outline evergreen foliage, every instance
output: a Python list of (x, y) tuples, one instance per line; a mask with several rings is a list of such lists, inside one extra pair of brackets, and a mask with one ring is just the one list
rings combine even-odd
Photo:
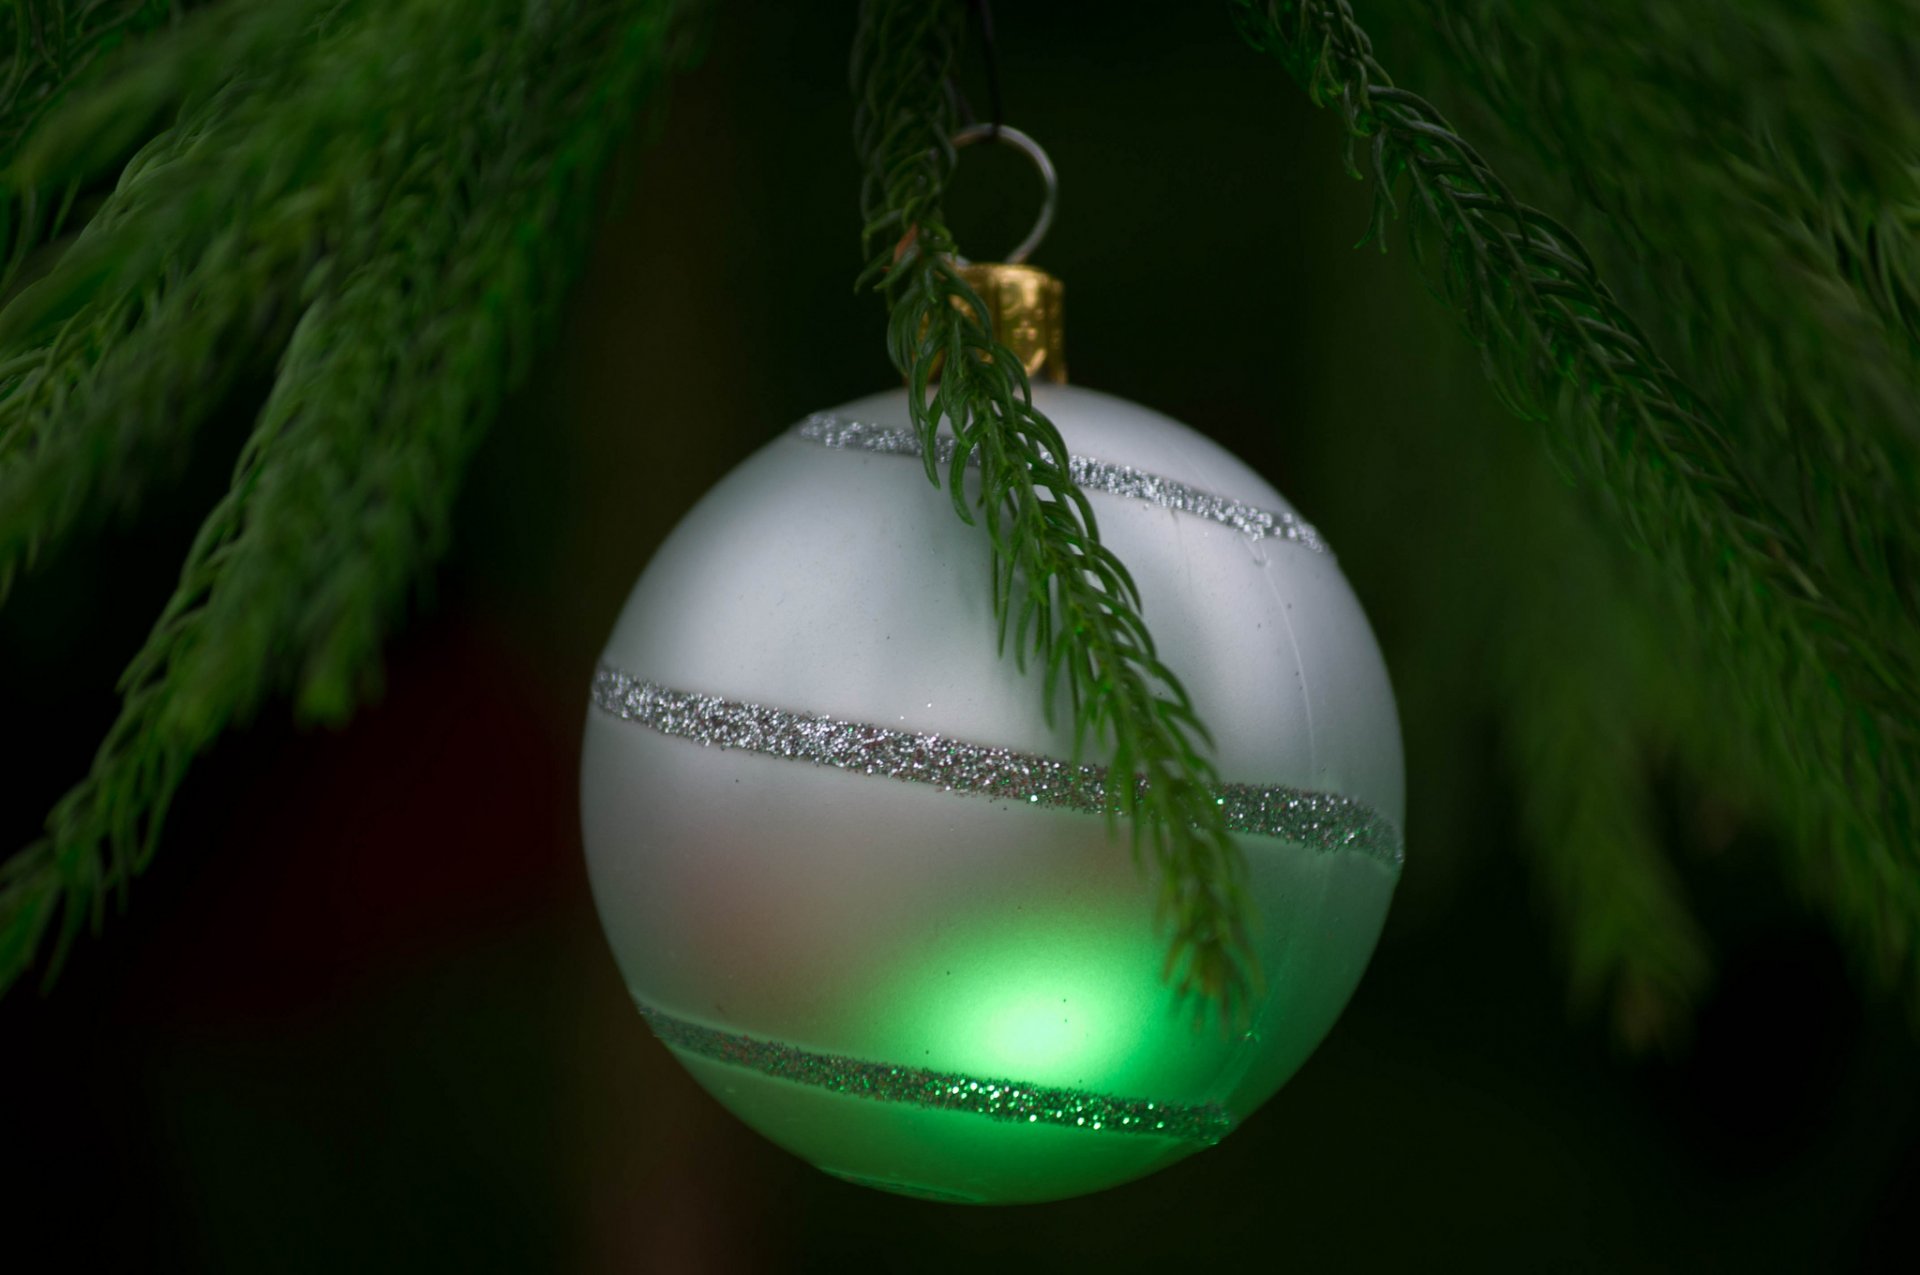
[[(1598, 715), (1615, 727), (1563, 759), (1558, 814), (1533, 813), (1551, 889), (1577, 936), (1576, 972), (1640, 984), (1652, 944), (1654, 981), (1682, 994), (1699, 981), (1703, 958), (1664, 864), (1630, 814), (1642, 785), (1618, 759), (1647, 733), (1685, 739), (1692, 753), (1749, 772), (1784, 822), (1808, 880), (1875, 966), (1908, 980), (1920, 969), (1920, 604), (1911, 567), (1920, 560), (1909, 243), (1882, 229), (1911, 224), (1913, 166), (1899, 135), (1919, 118), (1899, 98), (1904, 65), (1855, 13), (1677, 11), (1648, 3), (1603, 9), (1487, 2), (1442, 8), (1438, 16), (1469, 82), (1586, 197), (1627, 242), (1626, 291), (1679, 356), (1681, 372), (1663, 360), (1568, 230), (1520, 201), (1432, 105), (1392, 84), (1346, 2), (1240, 4), (1244, 34), (1280, 59), (1318, 103), (1337, 106), (1353, 143), (1366, 145), (1376, 186), (1374, 235), (1398, 211), (1438, 293), (1462, 316), (1496, 385), (1521, 417), (1543, 423), (1566, 470), (1605, 498), (1614, 522), (1667, 569), (1656, 612), (1672, 623), (1677, 660), (1705, 646), (1703, 687), (1681, 684), (1653, 723)], [(1513, 687), (1515, 735), (1539, 743), (1566, 736), (1546, 720), (1594, 667), (1560, 664)], [(1743, 76), (1836, 88), (1832, 93), (1768, 95)], [(1892, 115), (1888, 134), (1862, 139), (1859, 119)], [(1563, 800), (1591, 779), (1596, 800)]]
[[(1664, 763), (1712, 777), (1777, 825), (1802, 881), (1875, 969), (1920, 989), (1920, 103), (1915, 0), (1553, 3), (1548, 0), (1421, 0), (1416, 45), (1485, 150), (1388, 77), (1346, 0), (1235, 0), (1240, 30), (1342, 119), (1353, 173), (1375, 178), (1374, 240), (1399, 216), (1424, 274), (1479, 347), (1491, 379), (1636, 554), (1625, 571), (1562, 499), (1511, 473), (1475, 478), (1509, 534), (1504, 602), (1533, 626), (1487, 635), (1520, 807), (1580, 999), (1609, 998), (1629, 1039), (1656, 1036), (1703, 986), (1711, 964), (1658, 828), (1649, 778)], [(243, 384), (271, 381), (228, 493), (201, 528), (173, 598), (121, 679), (123, 707), (87, 777), (54, 809), (44, 838), (0, 864), (0, 991), (57, 937), (46, 969), (152, 855), (168, 800), (194, 756), (273, 696), (288, 695), (303, 720), (341, 721), (374, 684), (380, 645), (420, 571), (440, 552), (464, 461), (559, 305), (615, 148), (688, 51), (688, 0), (18, 0), (0, 11), (0, 298), (0, 591), (79, 528), (132, 511)], [(1003, 639), (1070, 703), (1078, 738), (1149, 780), (1111, 793), (1159, 877), (1177, 982), (1237, 1011), (1251, 983), (1237, 860), (1211, 803), (1204, 729), (1154, 650), (1131, 585), (1057, 458), (1065, 452), (949, 260), (955, 248), (941, 211), (955, 122), (946, 84), (966, 16), (963, 5), (868, 0), (854, 56), (866, 274), (889, 304), (888, 350), (916, 393), (922, 435), (950, 426), (962, 443), (942, 481), (991, 542)]]
[(10, 60), (0, 76), (0, 156), (12, 156), (21, 139), (40, 117), (103, 54), (130, 34), (137, 34), (162, 22), (179, 6), (167, 0), (14, 0), (0, 11), (0, 49), (10, 50)]
[[(944, 421), (957, 441), (945, 480), (960, 518), (983, 523), (993, 552), (994, 601), (1004, 648), (1010, 636), (1016, 660), (1034, 656), (1045, 670), (1043, 695), (1051, 713), (1063, 688), (1071, 707), (1077, 752), (1090, 740), (1110, 746), (1113, 773), (1141, 775), (1140, 785), (1110, 784), (1108, 813), (1129, 818), (1136, 858), (1150, 858), (1159, 875), (1159, 913), (1172, 930), (1167, 969), (1182, 994), (1202, 994), (1228, 1024), (1244, 1016), (1258, 974), (1248, 941), (1241, 863), (1216, 802), (1217, 773), (1202, 751), (1206, 733), (1174, 673), (1157, 658), (1127, 569), (1100, 543), (1093, 511), (1066, 471), (1068, 454), (1055, 427), (1035, 408), (1021, 361), (993, 337), (983, 303), (954, 269), (957, 249), (941, 208), (958, 124), (947, 86), (966, 17), (963, 6), (911, 0), (867, 0), (852, 57), (867, 267), (861, 278), (888, 300), (888, 351), (904, 377), (930, 480), (941, 484), (934, 439)], [(965, 480), (977, 464), (979, 495), (969, 502)]]
[(52, 114), (11, 159), (8, 188), (43, 201), (107, 172), (136, 145), (111, 194), (45, 274), (0, 311), (0, 580), (88, 519), (130, 506), (251, 368), (273, 367), (273, 383), (226, 495), (201, 527), (171, 601), (120, 681), (124, 705), (86, 777), (51, 812), (45, 837), (0, 866), (0, 989), (20, 974), (55, 929), (55, 958), (151, 858), (168, 801), (193, 757), (270, 695), (290, 692), (303, 719), (338, 721), (371, 686), (381, 637), (403, 608), (410, 579), (445, 547), (449, 511), (463, 465), (505, 391), (518, 380), (580, 257), (602, 179), (637, 115), (688, 51), (685, 24), (673, 0), (397, 0), (234, 0), (143, 46)]

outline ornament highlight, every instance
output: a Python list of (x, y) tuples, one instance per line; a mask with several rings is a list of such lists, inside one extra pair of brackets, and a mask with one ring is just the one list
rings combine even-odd
[(1038, 678), (998, 655), (985, 533), (956, 519), (947, 493), (927, 482), (901, 390), (812, 416), (737, 467), (685, 517), (648, 565), (615, 627), (592, 687), (581, 784), (592, 890), (616, 958), (643, 1016), (700, 1083), (754, 1128), (830, 1172), (860, 1183), (937, 1199), (1000, 1203), (1060, 1198), (1127, 1181), (1218, 1141), (1297, 1070), (1342, 1009), (1368, 961), (1399, 873), (1403, 792), (1398, 724), (1385, 669), (1363, 614), (1321, 537), (1268, 484), (1223, 449), (1162, 415), (1089, 390), (1036, 383), (1035, 404), (1058, 426), (1106, 541), (1133, 573), (1159, 649), (1214, 734), (1224, 807), (1242, 853), (1266, 995), (1244, 1036), (1197, 1029), (1160, 979), (1164, 935), (1153, 922), (1155, 884), (1099, 814), (1106, 769), (1072, 757), (1070, 713), (1046, 719)]

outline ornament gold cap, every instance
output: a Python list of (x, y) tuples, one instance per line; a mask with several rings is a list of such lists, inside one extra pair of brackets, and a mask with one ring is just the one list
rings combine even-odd
[[(1013, 127), (998, 123), (968, 125), (951, 138), (955, 150), (983, 141), (1009, 146), (1022, 152), (1033, 162), (1043, 184), (1044, 196), (1039, 215), (1027, 235), (1003, 262), (976, 263), (957, 256), (951, 261), (959, 275), (983, 302), (986, 320), (994, 338), (1020, 361), (1030, 379), (1064, 385), (1067, 379), (1064, 354), (1063, 285), (1057, 278), (1024, 262), (1040, 244), (1053, 218), (1058, 191), (1057, 175), (1050, 158), (1032, 137)], [(956, 297), (953, 304), (965, 308), (964, 300)]]
[(967, 263), (956, 266), (960, 276), (981, 297), (994, 338), (1013, 353), (1032, 380), (1063, 384), (1068, 380), (1064, 351), (1063, 301), (1064, 287), (1059, 279), (1031, 265), (1008, 263)]

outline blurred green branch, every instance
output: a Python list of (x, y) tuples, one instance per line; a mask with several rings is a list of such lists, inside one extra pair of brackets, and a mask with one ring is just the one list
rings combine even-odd
[(445, 548), (448, 516), (466, 459), (508, 389), (521, 378), (583, 255), (605, 174), (637, 116), (688, 53), (682, 4), (671, 0), (398, 0), (231, 0), (132, 51), (104, 80), (59, 106), (30, 134), (7, 173), (8, 190), (43, 194), (97, 176), (151, 131), (108, 198), (47, 274), (0, 310), (0, 583), (84, 520), (130, 504), (159, 467), (175, 462), (246, 369), (273, 367), (274, 381), (226, 495), (201, 527), (171, 601), (120, 681), (124, 705), (86, 777), (53, 809), (45, 837), (0, 865), (0, 990), (17, 978), (56, 931), (50, 979), (69, 944), (150, 859), (168, 802), (194, 756), (271, 695), (290, 691), (302, 718), (338, 721), (376, 681), (381, 637), (403, 609), (411, 578)]
[[(13, 0), (0, 9), (0, 49), (11, 53), (0, 75), (0, 165), (11, 163), (21, 141), (41, 117), (106, 54), (122, 42), (167, 20), (179, 6), (170, 0)], [(22, 191), (0, 190), (0, 296), (4, 296), (32, 250), (60, 231), (73, 191), (55, 189), (42, 192), (30, 186)]]
[[(1785, 815), (1816, 887), (1837, 919), (1886, 973), (1920, 984), (1920, 645), (1912, 567), (1918, 561), (1911, 356), (1886, 328), (1911, 316), (1905, 245), (1865, 270), (1835, 228), (1874, 224), (1873, 199), (1903, 200), (1911, 158), (1841, 143), (1855, 106), (1802, 113), (1783, 102), (1740, 112), (1659, 100), (1693, 50), (1738, 47), (1703, 15), (1691, 41), (1670, 29), (1695, 17), (1648, 4), (1639, 23), (1621, 15), (1536, 7), (1543, 27), (1580, 25), (1543, 63), (1484, 4), (1453, 12), (1443, 25), (1507, 116), (1582, 173), (1582, 189), (1636, 230), (1643, 250), (1632, 291), (1672, 325), (1695, 386), (1662, 359), (1564, 226), (1522, 203), (1430, 103), (1392, 84), (1345, 0), (1243, 3), (1236, 8), (1246, 38), (1279, 58), (1317, 104), (1335, 106), (1348, 129), (1350, 172), (1363, 145), (1375, 183), (1374, 238), (1403, 213), (1415, 256), (1483, 353), (1487, 374), (1519, 416), (1545, 424), (1562, 463), (1608, 502), (1618, 524), (1665, 567), (1673, 615), (1703, 635), (1722, 695), (1682, 700), (1731, 705), (1735, 717), (1685, 723), (1691, 736), (1736, 733)], [(1554, 891), (1585, 971), (1631, 968), (1644, 935), (1689, 933), (1663, 863), (1629, 827), (1568, 839), (1548, 852)], [(1550, 742), (1538, 706), (1513, 719), (1521, 748)], [(1696, 958), (1670, 940), (1664, 967), (1682, 988), (1695, 978)], [(1546, 821), (1567, 832), (1596, 830), (1590, 811), (1567, 808)], [(1567, 681), (1527, 674), (1521, 685), (1572, 695)], [(1753, 268), (1749, 254), (1764, 251), (1788, 269)], [(1667, 168), (1685, 174), (1673, 190), (1654, 194)], [(1570, 846), (1612, 861), (1573, 865)], [(1727, 134), (1708, 147), (1687, 129)], [(1565, 108), (1586, 85), (1585, 113)]]
[(136, 35), (166, 20), (180, 5), (171, 0), (12, 0), (0, 10), (0, 49), (9, 52), (8, 62), (0, 72), (0, 158), (10, 157), (36, 121), (102, 55), (131, 35)]
[[(963, 5), (919, 0), (868, 0), (862, 8), (851, 73), (857, 100), (855, 137), (864, 172), (861, 200), (868, 265), (860, 281), (881, 291), (889, 305), (888, 352), (908, 382), (910, 409), (923, 440), (929, 480), (940, 484), (934, 439), (945, 421), (958, 441), (945, 480), (960, 518), (983, 521), (993, 549), (995, 611), (1019, 661), (1032, 654), (1043, 665), (1048, 711), (1061, 685), (1071, 701), (1076, 741), (1111, 742), (1113, 773), (1142, 775), (1143, 785), (1109, 784), (1110, 812), (1128, 816), (1136, 858), (1150, 857), (1159, 874), (1160, 914), (1173, 928), (1167, 967), (1182, 993), (1201, 992), (1229, 1023), (1243, 1016), (1258, 973), (1248, 940), (1240, 861), (1213, 796), (1218, 776), (1200, 749), (1206, 734), (1176, 676), (1158, 660), (1127, 570), (1099, 540), (1093, 511), (1066, 471), (1067, 452), (1055, 427), (1034, 407), (1022, 362), (993, 338), (983, 304), (952, 265), (957, 252), (942, 209), (957, 124), (946, 86), (966, 15)], [(980, 497), (969, 503), (964, 484), (971, 464), (980, 474)]]
[[(1402, 215), (1417, 259), (1478, 346), (1499, 390), (1664, 573), (1622, 587), (1600, 562), (1557, 558), (1589, 543), (1543, 499), (1507, 491), (1502, 514), (1529, 542), (1511, 558), (1513, 605), (1539, 623), (1488, 643), (1541, 890), (1560, 919), (1578, 999), (1610, 994), (1630, 1033), (1656, 1030), (1708, 977), (1705, 947), (1653, 825), (1649, 754), (1724, 777), (1780, 823), (1807, 886), (1878, 967), (1920, 988), (1920, 74), (1915, 0), (1812, 7), (1768, 0), (1566, 6), (1531, 0), (1423, 0), (1461, 81), (1513, 145), (1499, 171), (1564, 201), (1571, 230), (1522, 202), (1430, 103), (1392, 84), (1345, 0), (1239, 1), (1241, 29), (1346, 124), (1350, 170), (1375, 177), (1374, 238)], [(339, 721), (375, 681), (380, 645), (419, 570), (439, 553), (464, 460), (559, 304), (614, 148), (684, 54), (682, 0), (222, 0), (22, 0), (0, 8), (0, 47), (14, 50), (0, 97), (0, 589), (78, 528), (133, 507), (249, 379), (272, 378), (229, 492), (205, 522), (172, 600), (120, 683), (125, 703), (88, 776), (53, 810), (43, 839), (0, 865), (0, 989), (57, 933), (56, 957), (148, 859), (170, 796), (195, 755), (271, 696), (290, 693), (302, 718)], [(1236, 859), (1210, 802), (1203, 729), (1154, 651), (1130, 584), (1055, 458), (1060, 443), (954, 270), (942, 206), (954, 122), (944, 88), (964, 9), (875, 0), (864, 8), (855, 62), (867, 274), (889, 302), (889, 351), (912, 385), (922, 434), (950, 425), (962, 444), (945, 479), (961, 516), (986, 523), (1003, 628), (1073, 698), (1076, 729), (1152, 780), (1140, 793), (1115, 785), (1141, 856), (1157, 865), (1179, 982), (1234, 1006), (1249, 983)], [(970, 457), (981, 466), (983, 500), (969, 506), (959, 482)]]

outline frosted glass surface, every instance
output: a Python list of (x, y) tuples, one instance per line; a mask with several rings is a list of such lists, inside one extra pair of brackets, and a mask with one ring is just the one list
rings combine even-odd
[[(581, 783), (592, 887), (617, 960), (637, 999), (677, 1018), (827, 1054), (972, 1076), (1250, 1112), (1302, 1064), (1347, 1001), (1375, 945), (1397, 873), (1375, 860), (1242, 836), (1269, 999), (1244, 1039), (1192, 1029), (1159, 980), (1165, 936), (1152, 922), (1152, 884), (1097, 817), (982, 798), (677, 739), (596, 711), (589, 715)], [(648, 566), (607, 647), (607, 663), (668, 687), (1065, 757), (1071, 737), (1044, 717), (1036, 681), (995, 655), (984, 535), (960, 523), (915, 459), (832, 450), (786, 435), (743, 463), (690, 513)], [(1367, 623), (1332, 557), (1124, 497), (1092, 495), (1103, 536), (1134, 573), (1159, 647), (1214, 731), (1224, 779), (1342, 792), (1402, 819), (1401, 754), (1391, 689)], [(1123, 1181), (1200, 1148), (1147, 1134), (1029, 1125), (836, 1093), (683, 1053), (692, 1074), (753, 1126), (833, 1173), (931, 1197), (994, 1201), (1058, 1198)], [(1278, 511), (1287, 504), (1238, 460), (1167, 418), (1091, 391), (1046, 387), (1036, 394), (1073, 450)], [(834, 410), (842, 418), (905, 425), (904, 397), (896, 392)]]

